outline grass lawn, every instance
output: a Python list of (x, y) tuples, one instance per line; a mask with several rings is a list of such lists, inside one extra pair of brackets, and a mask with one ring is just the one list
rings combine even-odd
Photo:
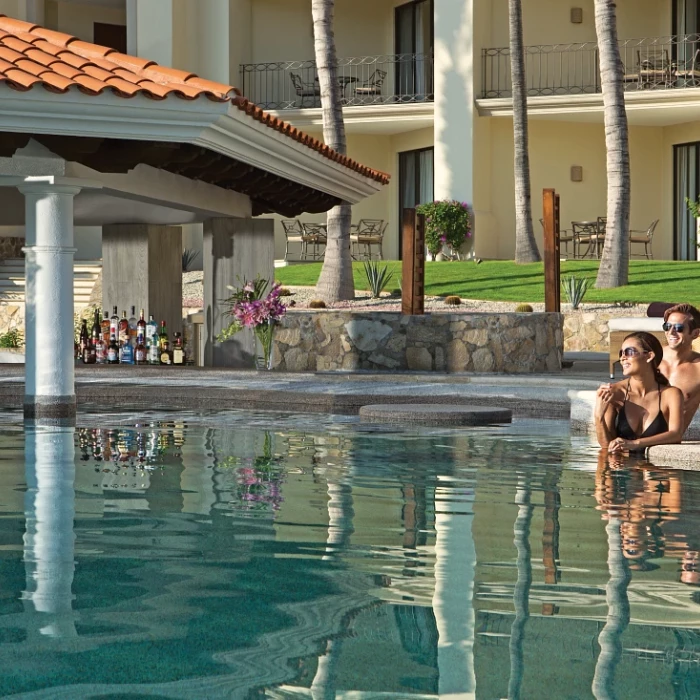
[[(440, 296), (454, 294), (465, 298), (494, 301), (533, 302), (544, 302), (543, 263), (516, 265), (511, 261), (485, 261), (478, 265), (473, 262), (455, 262), (426, 262), (426, 294)], [(593, 287), (598, 269), (598, 261), (563, 261), (561, 267), (562, 275), (574, 274), (591, 278), (584, 302), (622, 302), (649, 303), (653, 301), (686, 302), (700, 306), (700, 262), (684, 262), (635, 260), (630, 262), (628, 286), (607, 290), (598, 290)], [(275, 269), (275, 278), (284, 285), (314, 286), (320, 273), (322, 263), (306, 263)], [(353, 263), (355, 289), (368, 290), (362, 262)], [(401, 270), (401, 261), (387, 261), (387, 265), (395, 272), (387, 290), (397, 288)]]

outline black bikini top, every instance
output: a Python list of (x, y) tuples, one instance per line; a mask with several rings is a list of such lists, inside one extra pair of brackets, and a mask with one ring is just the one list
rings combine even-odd
[(616, 422), (616, 430), (617, 436), (626, 440), (631, 440), (649, 437), (663, 433), (668, 431), (668, 424), (663, 414), (661, 404), (661, 388), (657, 381), (659, 400), (658, 414), (641, 435), (636, 435), (629, 424), (625, 411), (625, 405), (627, 401), (630, 385), (628, 381), (624, 402), (617, 415)]

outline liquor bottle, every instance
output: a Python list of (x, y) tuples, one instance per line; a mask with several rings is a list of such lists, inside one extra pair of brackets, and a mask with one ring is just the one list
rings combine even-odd
[(122, 311), (122, 317), (119, 321), (118, 328), (118, 339), (120, 346), (127, 342), (129, 338), (129, 323), (126, 315), (126, 311)]
[(88, 338), (87, 343), (83, 351), (83, 357), (82, 357), (84, 364), (96, 364), (96, 353), (95, 346), (92, 342), (90, 338)]
[(107, 362), (110, 364), (119, 364), (119, 348), (117, 344), (116, 336), (113, 334), (111, 334), (110, 345), (109, 343), (107, 354)]
[(161, 321), (161, 326), (159, 334), (159, 348), (162, 350), (167, 342), (169, 346), (169, 340), (165, 321)]
[(173, 365), (184, 365), (186, 361), (184, 348), (183, 341), (181, 333), (176, 332), (174, 338), (174, 345), (172, 353), (172, 361)]
[(136, 308), (132, 304), (131, 309), (131, 315), (128, 321), (129, 327), (129, 341), (133, 348), (136, 344), (137, 327)]
[(124, 364), (134, 364), (134, 349), (128, 338), (121, 344), (120, 349), (120, 361)]
[(134, 359), (136, 365), (143, 365), (147, 363), (147, 349), (142, 340), (138, 339), (138, 341), (134, 351)]
[(157, 333), (153, 333), (151, 337), (148, 353), (148, 363), (154, 365), (160, 364), (160, 357), (158, 343), (158, 337)]
[(119, 331), (119, 318), (117, 308), (117, 306), (113, 306), (113, 314), (110, 320), (110, 340), (113, 334), (118, 339)]
[(84, 361), (85, 355), (85, 351), (89, 343), (89, 336), (87, 326), (87, 319), (82, 319), (81, 326), (79, 338), (79, 354), (80, 358)]
[(144, 319), (144, 311), (142, 308), (140, 311), (140, 316), (137, 324), (136, 343), (146, 345), (146, 323)]
[(94, 347), (97, 341), (101, 336), (101, 327), (100, 322), (99, 311), (95, 309), (94, 315), (94, 319), (91, 331), (91, 340)]
[(160, 365), (172, 365), (172, 356), (170, 350), (170, 343), (166, 335), (164, 340), (161, 334), (160, 340), (159, 357)]
[(149, 315), (149, 319), (146, 328), (146, 339), (149, 344), (152, 338), (152, 337), (158, 333), (157, 324), (154, 319), (154, 315)]
[(107, 362), (106, 353), (106, 347), (104, 343), (101, 336), (95, 344), (96, 364), (103, 364)]
[(104, 317), (101, 323), (101, 332), (103, 344), (105, 349), (108, 347), (111, 333), (109, 315), (108, 311), (104, 311)]

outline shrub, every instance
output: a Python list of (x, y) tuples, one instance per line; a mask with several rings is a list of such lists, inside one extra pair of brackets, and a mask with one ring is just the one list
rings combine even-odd
[(517, 313), (530, 313), (534, 311), (533, 307), (529, 304), (525, 303), (523, 303), (516, 306), (515, 311)]
[(425, 242), (429, 252), (433, 258), (439, 253), (445, 244), (451, 247), (454, 251), (458, 251), (465, 241), (471, 237), (471, 228), (472, 222), (471, 211), (467, 203), (454, 200), (440, 200), (421, 205), (416, 208), (417, 212), (425, 216)]
[(320, 299), (314, 299), (309, 302), (308, 307), (311, 309), (321, 309), (326, 308), (326, 302)]
[(19, 348), (24, 345), (24, 341), (22, 332), (19, 329), (15, 328), (9, 330), (3, 334), (0, 335), (0, 348)]
[(395, 288), (391, 290), (390, 294), (393, 296), (401, 297), (402, 295), (402, 290), (399, 288)]
[(283, 287), (280, 287), (278, 291), (279, 296), (291, 296), (292, 294), (291, 290), (287, 288)]
[(364, 270), (373, 298), (379, 298), (383, 290), (387, 285), (393, 276), (393, 272), (389, 270), (387, 264), (380, 267), (378, 262), (369, 260), (364, 262)]
[(588, 288), (589, 282), (588, 278), (577, 278), (574, 274), (566, 277), (562, 278), (562, 285), (565, 295), (572, 306), (572, 309), (577, 309), (582, 301)]
[(448, 295), (444, 300), (444, 304), (449, 305), (456, 306), (461, 304), (462, 302), (460, 297), (456, 295)]

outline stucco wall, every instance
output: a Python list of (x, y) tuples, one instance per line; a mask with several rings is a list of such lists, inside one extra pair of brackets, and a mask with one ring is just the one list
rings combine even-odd
[(126, 13), (125, 8), (119, 8), (91, 3), (77, 3), (48, 0), (46, 4), (46, 22), (47, 26), (78, 37), (85, 41), (94, 42), (94, 33), (93, 26), (95, 22), (122, 25), (126, 25)]

